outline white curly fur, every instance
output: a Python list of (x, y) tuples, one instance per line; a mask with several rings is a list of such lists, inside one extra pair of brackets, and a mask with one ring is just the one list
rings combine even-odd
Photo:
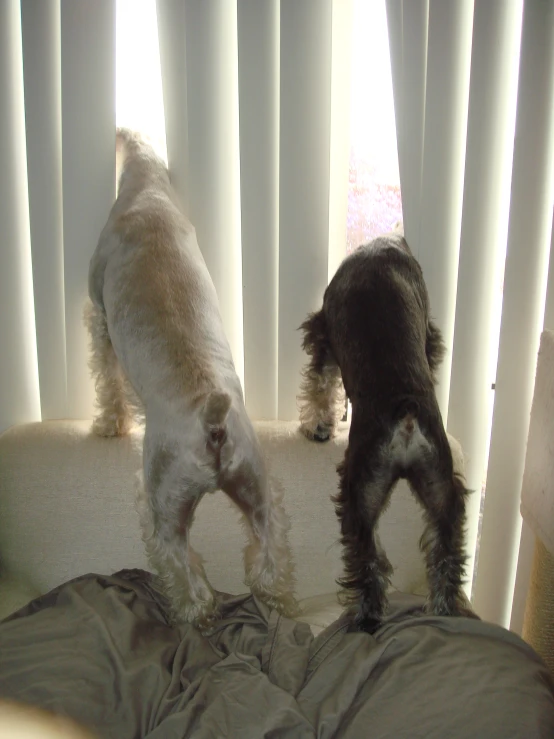
[(91, 339), (90, 365), (96, 384), (99, 413), (92, 428), (101, 436), (115, 436), (127, 433), (139, 408), (144, 408), (145, 427), (142, 474), (139, 486), (138, 507), (145, 545), (151, 565), (161, 576), (176, 621), (193, 622), (205, 629), (217, 616), (217, 603), (198, 554), (190, 546), (189, 535), (196, 507), (205, 493), (223, 489), (244, 515), (249, 541), (245, 551), (246, 581), (257, 596), (283, 613), (292, 615), (296, 610), (292, 561), (287, 539), (288, 522), (279, 492), (271, 491), (259, 443), (244, 406), (242, 391), (222, 325), (216, 293), (197, 243), (195, 231), (178, 208), (165, 165), (139, 137), (127, 131), (119, 131), (117, 142), (118, 163), (122, 168), (118, 196), (90, 264), (89, 293), (92, 303), (85, 308), (85, 320)]
[[(293, 616), (299, 612), (298, 604), (292, 595), (293, 586), (295, 581), (293, 564), (289, 555), (287, 538), (289, 523), (283, 504), (283, 491), (277, 480), (272, 479), (270, 487), (271, 504), (259, 509), (251, 518), (243, 515), (242, 520), (250, 540), (244, 551), (246, 577), (245, 582), (258, 597), (272, 607), (286, 615)], [(260, 546), (260, 542), (264, 542), (265, 546)]]
[(87, 299), (84, 309), (84, 322), (89, 334), (89, 367), (95, 383), (96, 403), (99, 413), (93, 421), (93, 430), (97, 435), (107, 437), (127, 435), (136, 421), (143, 421), (143, 411), (137, 397), (123, 372), (115, 354), (110, 338), (105, 314)]
[(317, 372), (310, 363), (303, 369), (299, 393), (297, 397), (299, 412), (300, 430), (309, 439), (322, 441), (334, 436), (339, 422), (344, 416), (346, 398), (339, 367), (335, 364), (328, 361), (321, 372)]
[(152, 500), (144, 486), (143, 472), (138, 470), (136, 480), (136, 501), (145, 549), (150, 563), (159, 574), (170, 603), (172, 620), (176, 622), (181, 621), (195, 623), (199, 628), (204, 629), (210, 626), (217, 615), (216, 603), (213, 591), (208, 582), (202, 563), (202, 558), (190, 546), (188, 529), (183, 538), (176, 538), (170, 529), (167, 537), (161, 536), (160, 526), (155, 524), (155, 514), (152, 507)]

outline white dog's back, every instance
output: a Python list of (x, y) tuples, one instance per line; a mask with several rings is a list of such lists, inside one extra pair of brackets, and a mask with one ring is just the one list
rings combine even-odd
[(220, 317), (217, 295), (197, 242), (195, 230), (183, 215), (175, 202), (166, 168), (150, 147), (135, 139), (127, 139), (118, 196), (91, 262), (89, 277), (89, 292), (94, 303), (106, 313), (110, 336), (116, 353), (143, 405), (167, 399), (174, 411), (176, 398), (181, 397), (188, 404), (200, 403), (211, 392), (223, 387), (242, 400), (242, 392)]

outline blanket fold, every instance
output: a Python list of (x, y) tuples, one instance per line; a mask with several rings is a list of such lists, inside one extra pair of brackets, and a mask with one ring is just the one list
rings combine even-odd
[(172, 628), (167, 620), (167, 604), (155, 577), (138, 569), (107, 576), (90, 574), (76, 579), (35, 600), (0, 623), (0, 696), (63, 713), (90, 727), (99, 737), (164, 739), (185, 737), (259, 739), (263, 737), (409, 739), (475, 739), (545, 739), (554, 737), (554, 688), (551, 676), (539, 658), (521, 639), (501, 628), (472, 619), (445, 619), (424, 615), (422, 598), (397, 594), (391, 596), (389, 613), (383, 626), (372, 636), (350, 630), (343, 616), (314, 638), (309, 626), (280, 616), (249, 594), (236, 596), (218, 593), (222, 618), (205, 636), (189, 625)]

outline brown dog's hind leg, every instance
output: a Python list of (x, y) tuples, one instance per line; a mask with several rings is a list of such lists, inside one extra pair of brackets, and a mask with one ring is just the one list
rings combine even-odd
[(345, 406), (345, 399), (340, 370), (333, 356), (327, 339), (324, 315), (321, 311), (310, 315), (300, 328), (304, 333), (303, 348), (310, 357), (310, 361), (304, 366), (298, 400), (301, 432), (308, 438), (317, 441), (326, 441), (334, 436), (337, 424), (344, 414)]
[(392, 566), (379, 544), (376, 532), (377, 520), (387, 504), (396, 479), (390, 469), (379, 462), (372, 464), (371, 455), (365, 448), (354, 454), (348, 449), (344, 460), (338, 467), (340, 482), (339, 492), (335, 499), (336, 510), (341, 526), (341, 540), (343, 547), (344, 575), (338, 582), (343, 589), (342, 598), (345, 605), (350, 606), (354, 621), (360, 629), (371, 632), (378, 626), (386, 606), (387, 598), (386, 594), (392, 572)]
[(425, 510), (426, 527), (421, 540), (421, 547), (426, 557), (429, 585), (429, 609), (436, 615), (473, 615), (467, 606), (467, 602), (463, 591), (466, 557), (464, 549), (465, 501), (468, 492), (461, 478), (452, 471), (452, 465), (441, 464), (434, 453), (428, 459), (418, 461), (410, 472), (408, 479), (413, 490)]

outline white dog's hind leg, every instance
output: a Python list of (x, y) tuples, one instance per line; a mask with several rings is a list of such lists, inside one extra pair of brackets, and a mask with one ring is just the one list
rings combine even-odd
[(271, 607), (288, 616), (295, 616), (298, 612), (299, 608), (294, 595), (294, 574), (291, 551), (288, 542), (289, 521), (282, 504), (282, 493), (276, 489), (272, 492), (267, 484), (265, 476), (252, 473), (250, 477), (241, 481), (240, 485), (231, 485), (226, 491), (242, 512), (249, 540), (244, 552), (246, 578), (245, 582), (252, 592)]
[(93, 422), (93, 431), (100, 436), (121, 436), (128, 433), (133, 423), (133, 412), (128, 400), (126, 389), (126, 381), (121, 367), (118, 361), (109, 335), (106, 317), (102, 310), (96, 306), (88, 300), (84, 310), (84, 320), (90, 336), (90, 346), (91, 350), (89, 364), (95, 382), (96, 392), (96, 402), (100, 412)]
[(193, 623), (201, 629), (208, 628), (217, 616), (215, 597), (206, 577), (201, 558), (193, 549), (190, 543), (190, 529), (196, 508), (202, 495), (187, 499), (181, 494), (165, 500), (163, 507), (159, 505), (159, 501), (144, 488), (142, 472), (138, 476), (137, 504), (144, 543), (149, 561), (162, 580), (165, 593), (169, 599), (172, 618), (175, 623)]

